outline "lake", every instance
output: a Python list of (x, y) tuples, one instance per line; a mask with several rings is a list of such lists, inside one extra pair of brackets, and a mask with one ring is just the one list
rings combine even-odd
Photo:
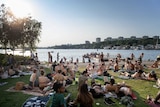
[[(82, 61), (82, 56), (85, 54), (93, 52), (101, 53), (102, 52), (105, 54), (103, 55), (107, 55), (108, 52), (111, 57), (115, 57), (118, 53), (121, 54), (122, 58), (130, 57), (131, 53), (133, 53), (137, 59), (141, 53), (145, 53), (144, 54), (143, 60), (155, 60), (158, 55), (160, 55), (160, 50), (114, 50), (98, 49), (37, 49), (36, 52), (38, 53), (38, 57), (40, 61), (48, 61), (48, 52), (51, 52), (52, 58), (53, 56), (53, 61), (57, 59), (57, 53), (59, 52), (60, 59), (64, 57), (66, 57), (69, 62), (73, 56), (73, 61), (75, 61), (77, 57), (81, 63)], [(23, 55), (23, 53), (20, 51), (15, 51), (14, 54), (17, 55)], [(28, 51), (27, 50), (24, 54), (26, 56), (30, 56), (30, 52)], [(0, 53), (4, 53), (5, 51), (1, 49), (0, 48)], [(7, 49), (8, 53), (8, 54), (13, 53), (12, 51), (8, 50)]]

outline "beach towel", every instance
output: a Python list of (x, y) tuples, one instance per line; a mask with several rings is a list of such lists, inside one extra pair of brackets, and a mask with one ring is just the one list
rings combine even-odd
[(109, 92), (105, 94), (105, 98), (117, 98), (117, 97), (116, 93), (112, 92)]
[(130, 79), (130, 77), (121, 75), (117, 76), (122, 79)]
[[(14, 86), (12, 87), (11, 87), (5, 91), (14, 92), (23, 92), (21, 93), (35, 96), (44, 96), (44, 95), (41, 90), (37, 87), (31, 90), (28, 89), (24, 90), (16, 90)], [(45, 95), (49, 94), (48, 91)], [(52, 91), (53, 90), (49, 91), (52, 92)]]
[(22, 107), (46, 107), (47, 104), (50, 98), (53, 94), (56, 94), (54, 93), (50, 93), (49, 95), (45, 96), (34, 96), (27, 99), (22, 105)]

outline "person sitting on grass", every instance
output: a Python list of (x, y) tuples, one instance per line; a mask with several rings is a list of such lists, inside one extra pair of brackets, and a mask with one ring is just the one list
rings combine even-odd
[(88, 85), (86, 84), (82, 84), (82, 85), (79, 90), (77, 96), (76, 100), (72, 102), (70, 102), (70, 105), (75, 105), (80, 104), (80, 107), (93, 107), (93, 104), (94, 100), (92, 95), (88, 90)]
[(118, 88), (116, 83), (115, 85), (115, 79), (111, 78), (109, 84), (106, 84), (105, 87), (104, 91), (107, 93), (108, 92), (113, 92), (117, 93), (118, 92)]
[(57, 70), (59, 71), (53, 76), (53, 83), (57, 82), (62, 83), (63, 83), (64, 87), (66, 84), (66, 83), (64, 75), (63, 75), (61, 70)]
[(37, 76), (36, 72), (38, 71), (35, 69), (34, 68), (33, 72), (30, 77), (29, 82), (29, 88), (33, 89), (35, 87), (35, 83)]
[(151, 68), (158, 68), (158, 63), (160, 62), (156, 60), (157, 61), (153, 61), (155, 62), (151, 65)]
[(19, 75), (19, 72), (15, 70), (13, 65), (11, 65), (8, 71), (9, 76), (12, 76)]
[(102, 76), (104, 71), (106, 70), (106, 68), (105, 63), (101, 63), (99, 66), (98, 71), (97, 69), (97, 74), (98, 76)]
[(113, 70), (115, 71), (113, 72), (118, 72), (119, 71), (119, 67), (118, 60), (116, 60), (114, 66)]
[(83, 84), (87, 84), (88, 80), (88, 73), (86, 69), (84, 72), (83, 70), (83, 72), (80, 76), (78, 80), (78, 91), (80, 88)]
[(67, 106), (66, 102), (67, 103), (66, 101), (69, 99), (70, 95), (69, 93), (66, 98), (65, 96), (64, 98), (64, 94), (63, 94), (65, 91), (65, 87), (62, 83), (56, 82), (55, 84), (54, 82), (53, 88), (56, 93), (54, 94), (53, 95), (51, 107), (67, 107), (66, 104)]
[(42, 90), (49, 85), (47, 84), (51, 81), (48, 79), (49, 78), (44, 75), (44, 71), (42, 69), (41, 71), (41, 76), (39, 76), (38, 80), (39, 78), (39, 88)]

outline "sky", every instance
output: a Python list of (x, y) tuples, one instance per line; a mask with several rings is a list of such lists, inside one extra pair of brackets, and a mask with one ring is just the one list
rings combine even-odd
[(108, 37), (117, 38), (121, 36), (128, 38), (132, 36), (141, 37), (145, 35), (152, 37), (157, 35), (160, 36), (160, 0), (0, 0), (0, 4), (4, 3), (8, 7), (10, 7), (13, 12), (17, 13), (17, 16), (21, 17), (25, 16), (30, 15), (35, 19), (42, 23), (42, 30), (41, 34), (40, 41), (37, 45), (41, 47), (52, 46), (66, 44), (83, 44), (87, 40), (91, 42), (95, 42), (97, 37), (100, 37), (102, 41)]

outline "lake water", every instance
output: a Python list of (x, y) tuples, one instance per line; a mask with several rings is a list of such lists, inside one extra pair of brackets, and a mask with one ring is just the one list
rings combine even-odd
[[(48, 52), (51, 52), (53, 59), (53, 61), (57, 59), (57, 53), (59, 52), (60, 59), (64, 57), (66, 57), (69, 62), (73, 56), (73, 61), (75, 61), (77, 57), (81, 63), (82, 61), (82, 56), (87, 53), (95, 52), (99, 53), (103, 52), (105, 56), (108, 52), (111, 57), (115, 57), (118, 53), (120, 53), (123, 59), (124, 58), (128, 57), (132, 54), (130, 53), (133, 53), (137, 59), (141, 53), (145, 53), (144, 54), (143, 60), (155, 60), (158, 55), (160, 55), (160, 50), (114, 50), (98, 49), (99, 50), (95, 49), (37, 49), (36, 52), (38, 53), (38, 57), (40, 61), (48, 61)], [(14, 54), (19, 55), (23, 55), (22, 52), (18, 51), (15, 51)], [(26, 56), (30, 56), (30, 52), (28, 51), (27, 51), (23, 54)], [(4, 53), (4, 50), (0, 49), (0, 53)], [(8, 51), (8, 53), (13, 53), (12, 51)]]

